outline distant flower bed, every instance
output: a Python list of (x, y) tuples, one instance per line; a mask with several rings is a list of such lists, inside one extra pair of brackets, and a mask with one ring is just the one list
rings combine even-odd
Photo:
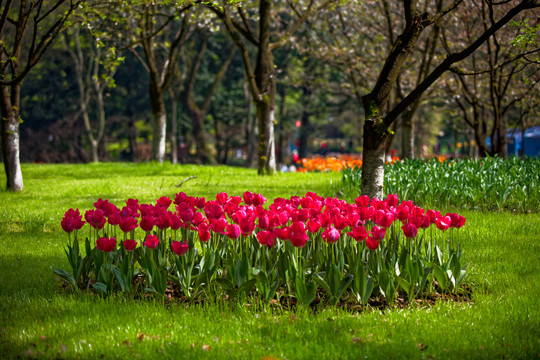
[[(265, 208), (266, 199), (260, 194), (245, 192), (242, 197), (219, 193), (214, 201), (179, 193), (174, 200), (163, 196), (153, 204), (141, 204), (135, 199), (130, 199), (120, 208), (106, 200), (99, 199), (83, 216), (78, 209), (68, 209), (60, 224), (69, 237), (66, 253), (71, 271), (56, 269), (54, 273), (75, 289), (95, 291), (105, 296), (118, 292), (139, 296), (146, 292), (190, 302), (223, 299), (242, 301), (253, 298), (266, 302), (292, 301), (299, 306), (309, 306), (312, 302), (334, 305), (341, 301), (364, 305), (374, 296), (392, 305), (399, 293), (410, 301), (421, 295), (435, 291), (446, 293), (458, 290), (468, 267), (462, 263), (458, 229), (465, 225), (465, 218), (455, 213), (442, 214), (436, 211), (419, 208), (410, 201), (399, 202), (397, 196), (389, 195), (385, 201), (360, 195), (353, 204), (334, 198), (324, 198), (313, 193), (287, 199), (277, 198)], [(84, 253), (78, 244), (83, 238)]]
[[(355, 155), (337, 155), (339, 156), (320, 157), (304, 158), (300, 160), (302, 166), (296, 171), (301, 172), (338, 172), (350, 168), (362, 168), (362, 161), (361, 156)], [(388, 162), (392, 164), (400, 160), (399, 157), (392, 157), (392, 161)]]

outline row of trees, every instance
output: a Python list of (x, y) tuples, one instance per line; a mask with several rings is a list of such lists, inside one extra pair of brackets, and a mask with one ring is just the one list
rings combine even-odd
[[(538, 0), (458, 0), (346, 1), (302, 0), (279, 2), (264, 0), (251, 2), (223, 1), (141, 1), (121, 2), (42, 0), (12, 2), (0, 1), (0, 77), (2, 113), (2, 153), (9, 189), (18, 192), (23, 186), (19, 162), (20, 97), (21, 84), (31, 70), (46, 72), (44, 53), (56, 37), (74, 70), (68, 78), (76, 82), (77, 107), (71, 118), (82, 119), (92, 150), (92, 161), (98, 161), (98, 149), (106, 127), (107, 109), (123, 113), (130, 128), (134, 128), (134, 114), (140, 111), (141, 81), (149, 83), (146, 92), (152, 115), (152, 160), (165, 161), (167, 133), (172, 134), (171, 143), (176, 144), (178, 112), (187, 115), (199, 162), (214, 162), (214, 154), (209, 148), (205, 128), (209, 119), (214, 119), (216, 136), (220, 133), (217, 118), (222, 118), (227, 95), (254, 103), (257, 123), (249, 123), (249, 105), (245, 116), (248, 154), (257, 154), (257, 169), (262, 176), (276, 172), (276, 149), (275, 124), (282, 129), (286, 112), (287, 92), (292, 90), (297, 96), (297, 110), (301, 119), (300, 154), (304, 154), (312, 109), (317, 101), (342, 108), (345, 103), (363, 110), (363, 152), (362, 193), (381, 197), (385, 155), (392, 143), (398, 121), (401, 125), (403, 157), (412, 157), (415, 116), (426, 105), (450, 109), (470, 126), (481, 154), (505, 154), (506, 128), (514, 121), (526, 126), (527, 119), (537, 119), (538, 38), (539, 25)], [(108, 101), (103, 96), (116, 84), (120, 91)], [(223, 83), (234, 83), (227, 94), (216, 95)], [(256, 151), (249, 151), (250, 139), (258, 132)], [(430, 118), (423, 118), (423, 126), (430, 128)], [(130, 148), (134, 151), (133, 136), (129, 136)], [(487, 147), (486, 138), (491, 138), (492, 148)], [(167, 118), (174, 120), (167, 131)], [(276, 102), (279, 98), (279, 113), (276, 117)], [(229, 127), (236, 122), (223, 120)]]

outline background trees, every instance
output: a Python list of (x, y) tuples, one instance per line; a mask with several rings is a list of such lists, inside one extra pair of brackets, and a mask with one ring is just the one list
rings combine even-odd
[[(403, 158), (422, 155), (423, 144), (432, 144), (444, 123), (461, 122), (449, 125), (455, 144), (461, 132), (474, 139), (482, 154), (504, 154), (508, 127), (520, 131), (538, 120), (538, 17), (533, 10), (539, 6), (537, 0), (515, 0), (496, 3), (486, 0), (415, 0), (364, 2), (352, 0), (340, 2), (317, 1), (199, 2), (170, 1), (110, 3), (96, 0), (82, 2), (63, 43), (52, 44), (42, 62), (30, 62), (35, 68), (22, 89), (22, 106), (15, 106), (23, 115), (22, 137), (25, 161), (95, 161), (99, 158), (164, 161), (170, 152), (172, 161), (250, 165), (255, 157), (260, 174), (273, 174), (277, 163), (290, 163), (291, 151), (298, 151), (300, 157), (319, 151), (326, 140), (331, 151), (363, 152), (364, 160), (364, 192), (380, 197), (381, 166), (391, 149), (399, 149)], [(9, 1), (1, 7), (4, 15), (2, 38), (16, 39), (17, 13)], [(57, 21), (75, 4), (59, 1), (42, 3), (57, 6), (49, 15)], [(4, 45), (4, 71), (16, 68), (7, 48), (17, 40), (8, 40)], [(11, 87), (16, 82), (6, 72), (1, 83)], [(37, 48), (37, 42), (19, 41), (20, 48)], [(9, 104), (2, 102), (2, 111), (8, 114)]]

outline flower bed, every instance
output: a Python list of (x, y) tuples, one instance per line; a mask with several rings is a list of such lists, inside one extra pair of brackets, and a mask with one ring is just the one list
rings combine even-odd
[[(162, 196), (155, 204), (139, 204), (138, 200), (129, 199), (121, 209), (106, 200), (99, 199), (82, 217), (78, 209), (69, 209), (60, 223), (69, 236), (66, 252), (71, 271), (55, 269), (55, 273), (76, 289), (92, 289), (105, 295), (120, 291), (132, 295), (148, 292), (163, 296), (172, 285), (179, 289), (185, 301), (215, 300), (227, 296), (240, 302), (255, 297), (265, 302), (288, 298), (301, 306), (309, 306), (315, 299), (333, 305), (344, 300), (365, 305), (371, 297), (377, 297), (388, 304), (394, 304), (398, 291), (410, 301), (436, 289), (440, 292), (458, 291), (468, 267), (462, 264), (458, 229), (464, 225), (466, 219), (455, 213), (443, 215), (436, 211), (421, 209), (409, 201), (399, 202), (397, 196), (391, 194), (384, 201), (361, 196), (352, 204), (333, 198), (324, 198), (312, 193), (287, 199), (279, 198), (265, 208), (266, 199), (260, 194), (245, 192), (242, 197), (219, 193), (214, 201), (179, 193), (174, 200)], [(86, 225), (89, 234), (84, 241), (84, 255), (80, 248), (81, 230)]]
[[(302, 166), (296, 170), (299, 172), (336, 172), (351, 168), (362, 168), (362, 160), (361, 156), (355, 155), (347, 155), (343, 155), (324, 157), (320, 157), (304, 158), (300, 160)], [(394, 156), (389, 163), (393, 164), (401, 159)]]

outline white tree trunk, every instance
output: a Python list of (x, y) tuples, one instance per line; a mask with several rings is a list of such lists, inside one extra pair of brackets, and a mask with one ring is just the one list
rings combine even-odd
[(363, 195), (367, 195), (371, 198), (383, 199), (384, 172), (385, 156), (384, 146), (383, 148), (375, 150), (365, 150), (363, 154), (362, 173), (362, 185), (361, 192)]

